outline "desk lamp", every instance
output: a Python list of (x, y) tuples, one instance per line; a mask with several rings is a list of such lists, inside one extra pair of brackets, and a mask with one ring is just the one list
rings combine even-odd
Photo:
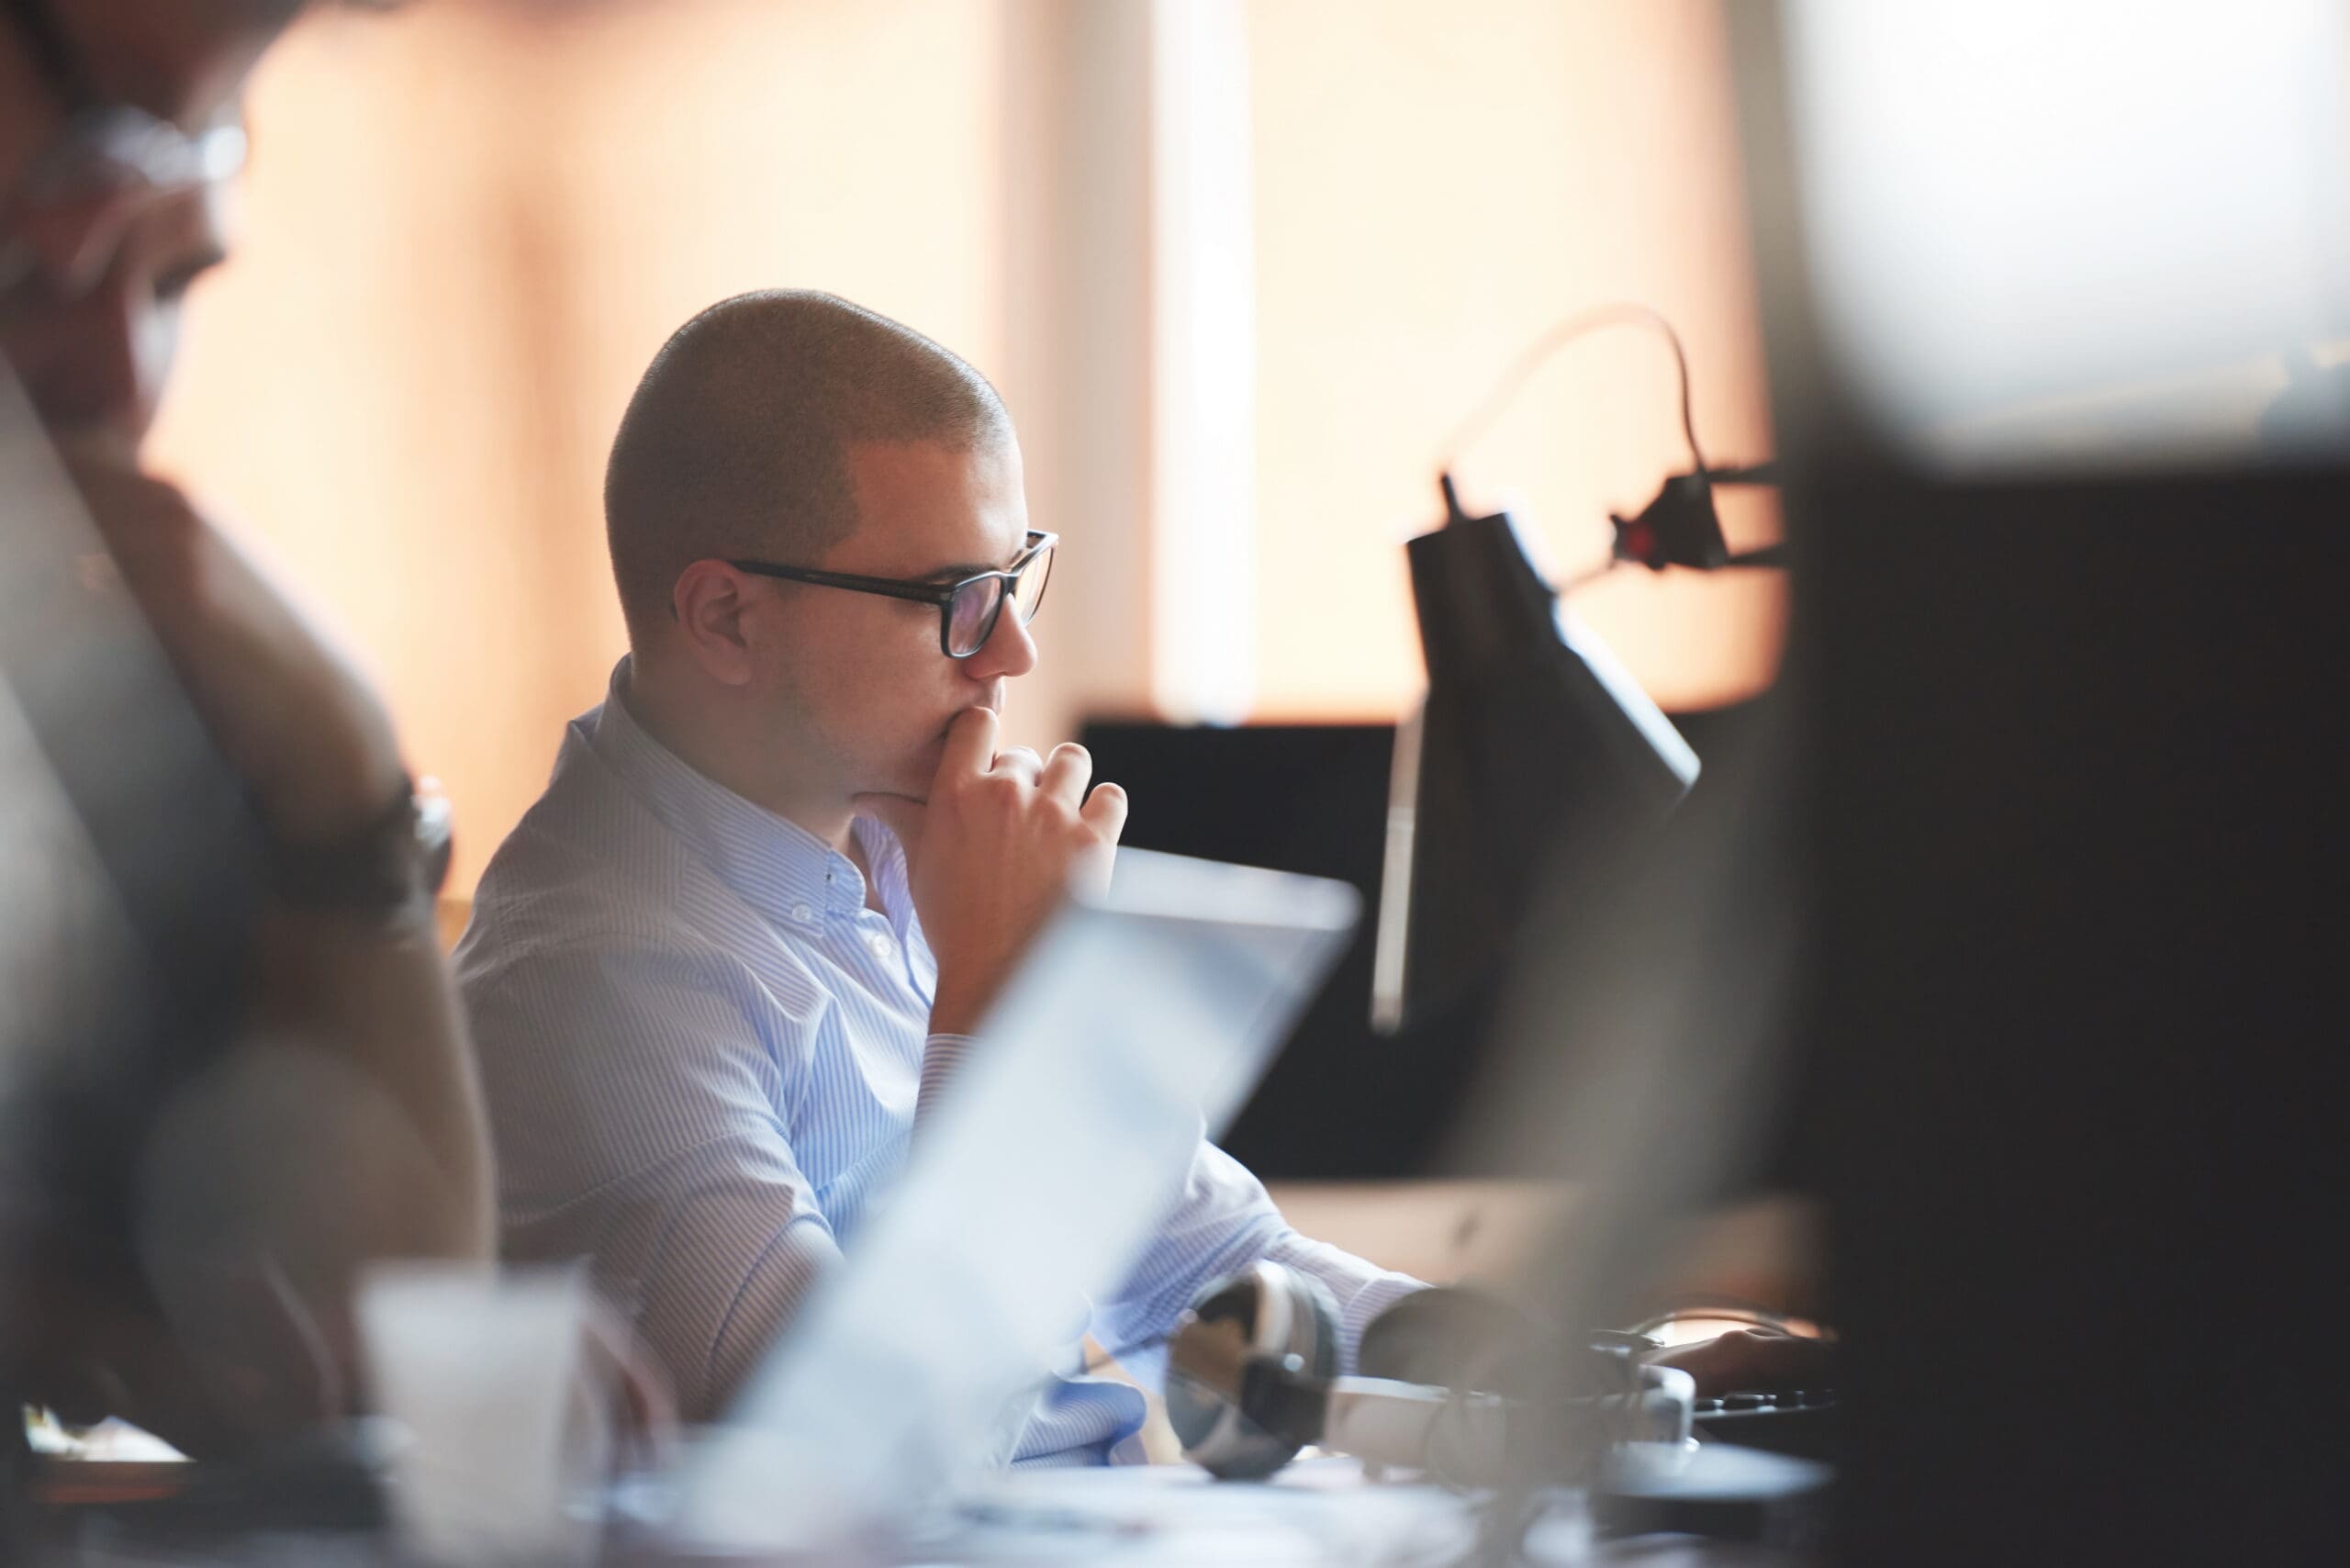
[(1372, 1024), (1389, 1031), (1431, 1017), (1500, 979), (1542, 878), (1572, 875), (1580, 856), (1629, 846), (1660, 830), (1698, 774), (1695, 753), (1594, 633), (1575, 621), (1530, 564), (1507, 513), (1472, 518), (1461, 507), (1449, 467), (1497, 420), (1542, 365), (1560, 350), (1597, 331), (1630, 325), (1653, 330), (1670, 347), (1676, 371), (1678, 411), (1691, 462), (1635, 517), (1615, 516), (1610, 563), (1704, 570), (1784, 565), (1779, 546), (1733, 553), (1726, 544), (1713, 499), (1717, 486), (1774, 484), (1774, 465), (1722, 466), (1707, 463), (1695, 434), (1687, 355), (1673, 326), (1651, 306), (1618, 300), (1570, 315), (1533, 342), (1451, 437), (1440, 481), (1446, 521), (1406, 545), (1429, 688), (1420, 712), (1399, 726), (1391, 777), (1388, 838), (1374, 952)]
[(1500, 977), (1540, 879), (1561, 861), (1561, 840), (1607, 844), (1657, 830), (1686, 793), (1699, 770), (1695, 752), (1594, 633), (1574, 621), (1528, 559), (1508, 513), (1468, 516), (1448, 475), (1441, 479), (1447, 521), (1406, 545), (1429, 687), (1421, 712), (1399, 733), (1391, 790), (1390, 833), (1373, 985), (1373, 1022), (1390, 1029), (1426, 1017)]

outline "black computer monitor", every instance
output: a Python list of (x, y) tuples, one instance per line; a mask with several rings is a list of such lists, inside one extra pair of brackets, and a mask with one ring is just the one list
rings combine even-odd
[(1474, 1002), (1420, 1019), (1408, 1029), (1382, 1032), (1371, 1025), (1374, 946), (1395, 729), (1392, 724), (1268, 723), (1225, 727), (1097, 718), (1084, 726), (1080, 739), (1094, 756), (1097, 776), (1121, 781), (1135, 803), (1123, 842), (1136, 846), (1333, 878), (1351, 884), (1364, 896), (1364, 916), (1350, 945), (1248, 1102), (1220, 1141), (1259, 1175), (1273, 1180), (1377, 1179), (1416, 1174), (1427, 1167), (1441, 1129), (1473, 1069), (1489, 1009)]
[[(2290, 394), (2349, 273), (2340, 184), (2284, 177), (2317, 160), (2343, 164), (2341, 19), (2325, 7), (2268, 6), (2240, 29), (2178, 8), (1929, 7), (1762, 0), (1731, 7), (1773, 397), (1798, 583), (1786, 674), (1801, 763), (1785, 825), (1808, 912), (1792, 1031), (1805, 1047), (1796, 1119), (1827, 1212), (1830, 1309), (1842, 1333), (1845, 1447), (1832, 1562), (2340, 1562), (2350, 1550), (2338, 1462), (2319, 1412), (2345, 1378), (2339, 1334), (2305, 1306), (2337, 1299), (2350, 1069), (2343, 997), (2345, 629), (2342, 569), (2350, 487), (2342, 426), (2296, 420), (2281, 446), (2263, 402)], [(2042, 128), (2028, 160), (1996, 156), (2024, 125)], [(2031, 319), (2058, 323), (2052, 334), (1983, 329)], [(2266, 50), (2273, 71), (2237, 68), (2245, 49)]]
[[(1271, 1180), (1381, 1180), (1423, 1175), (1506, 1175), (1516, 1170), (1516, 1150), (1453, 1137), (1463, 1100), (1484, 1070), (1501, 985), (1498, 979), (1390, 1027), (1373, 1025), (1378, 934), (1393, 885), (1387, 857), (1397, 729), (1393, 724), (1269, 723), (1222, 726), (1107, 718), (1088, 722), (1081, 734), (1102, 777), (1122, 781), (1136, 802), (1124, 841), (1143, 847), (1337, 878), (1362, 893), (1365, 915), (1352, 943), (1222, 1143), (1252, 1170)], [(1767, 718), (1767, 698), (1672, 715), (1673, 724), (1702, 755), (1739, 750)], [(1692, 798), (1709, 787), (1702, 775)]]

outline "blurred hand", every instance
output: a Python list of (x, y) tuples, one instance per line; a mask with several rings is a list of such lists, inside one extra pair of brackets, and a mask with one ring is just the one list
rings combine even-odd
[(973, 708), (956, 718), (926, 801), (879, 794), (856, 797), (856, 809), (892, 829), (907, 851), (914, 905), (939, 968), (931, 1025), (935, 1033), (966, 1033), (974, 1027), (1048, 916), (1071, 887), (1104, 887), (1127, 812), (1126, 796), (1115, 784), (1102, 784), (1087, 794), (1092, 762), (1082, 747), (1065, 743), (1046, 760), (1024, 746), (998, 752), (999, 718), (991, 710)]
[(1833, 1387), (1833, 1342), (1767, 1330), (1734, 1329), (1709, 1339), (1676, 1346), (1646, 1356), (1648, 1364), (1675, 1367), (1693, 1375), (1698, 1397), (1717, 1397), (1734, 1392), (1772, 1392)]
[(61, 454), (126, 587), (145, 614), (221, 750), (254, 792), (266, 826), (286, 844), (327, 842), (362, 829), (380, 816), (399, 790), (404, 772), (389, 716), (358, 672), (175, 486), (140, 471), (129, 445), (98, 436), (76, 436), (61, 442)]

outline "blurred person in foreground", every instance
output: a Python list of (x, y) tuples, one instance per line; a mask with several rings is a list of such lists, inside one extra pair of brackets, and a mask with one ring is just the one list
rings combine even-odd
[[(178, 487), (141, 469), (139, 454), (172, 364), (181, 301), (191, 281), (225, 259), (219, 188), (243, 162), (238, 105), (246, 74), (300, 9), (303, 0), (0, 0), (0, 347), (112, 561), (91, 592), (129, 596), (250, 803), (262, 854), (232, 1021), (194, 1059), (118, 1086), (136, 1103), (98, 1144), (50, 1151), (101, 1191), (6, 1191), (0, 1279), (0, 1422), (28, 1401), (81, 1421), (118, 1415), (196, 1452), (231, 1450), (353, 1409), (358, 1395), (350, 1291), (360, 1270), (383, 1259), (487, 1260), (494, 1249), (486, 1129), (462, 1017), (434, 939), (431, 901), (445, 850), (419, 812), (385, 707), (353, 668)], [(80, 1137), (43, 1123), (43, 1082), (8, 1080), (12, 1127), (63, 1144)], [(21, 471), (0, 500), (0, 529), (32, 529), (41, 511)], [(141, 768), (141, 734), (118, 738), (124, 773)], [(0, 920), (40, 920), (21, 898)]]
[[(682, 327), (645, 372), (612, 447), (605, 490), (610, 548), (631, 643), (601, 705), (569, 726), (549, 789), (491, 861), (458, 956), (498, 1147), (502, 1234), (509, 1259), (588, 1259), (663, 1363), (689, 1416), (721, 1410), (856, 1230), (972, 1046), (968, 1035), (1069, 883), (1106, 878), (1127, 802), (1071, 744), (1043, 756), (998, 737), (1006, 691), (1039, 657), (1028, 623), (1042, 598), (1055, 540), (1030, 529), (1015, 433), (993, 388), (962, 359), (895, 322), (822, 294), (773, 292), (728, 299)], [(1121, 1349), (1162, 1336), (1202, 1285), (1263, 1258), (1308, 1272), (1336, 1298), (1348, 1363), (1363, 1326), (1417, 1282), (1296, 1234), (1243, 1167), (1206, 1143), (1128, 1284), (1093, 1311), (1093, 1336)], [(1066, 1463), (1137, 1457), (1146, 1403), (1133, 1386), (1085, 1376), (1073, 1342), (1066, 1375), (1022, 1436), (1019, 1458)], [(1147, 1349), (1124, 1359), (1148, 1380), (1162, 1356)]]

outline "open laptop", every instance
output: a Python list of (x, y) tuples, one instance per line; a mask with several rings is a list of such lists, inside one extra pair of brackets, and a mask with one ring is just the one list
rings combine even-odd
[(1356, 920), (1359, 896), (1342, 882), (1126, 850), (1106, 895), (1071, 901), (1048, 927), (990, 1016), (948, 1099), (925, 1125), (896, 1192), (865, 1225), (845, 1264), (820, 1285), (735, 1405), (729, 1426), (686, 1473), (681, 1532), (715, 1545), (770, 1551), (840, 1541), (925, 1510), (1006, 1461), (1083, 1325), (1089, 1299), (1112, 1292), (1131, 1271), (1183, 1182), (1200, 1138), (1227, 1123), (1338, 955)]

